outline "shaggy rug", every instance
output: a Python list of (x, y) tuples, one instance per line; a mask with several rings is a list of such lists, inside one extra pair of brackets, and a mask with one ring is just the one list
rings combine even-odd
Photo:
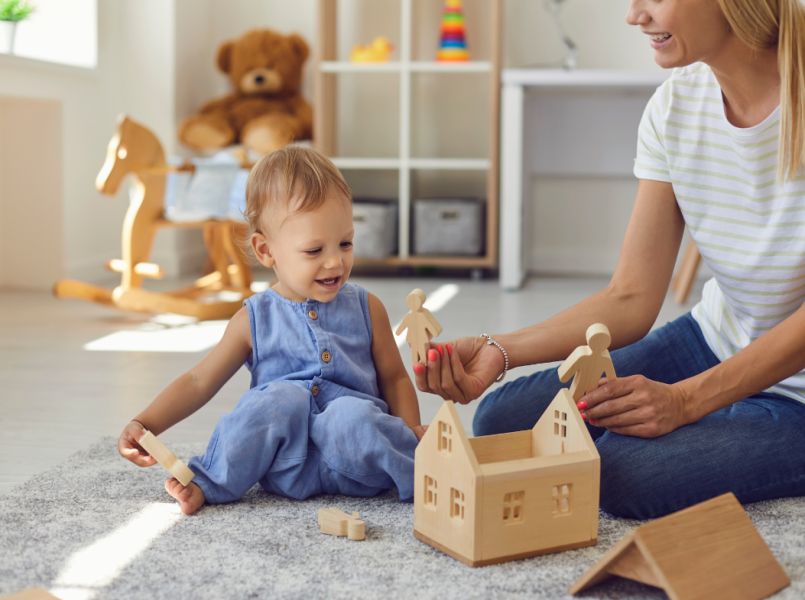
[[(163, 489), (164, 474), (161, 468), (139, 469), (117, 457), (113, 439), (106, 439), (69, 458), (64, 464), (37, 477), (0, 498), (0, 595), (31, 586), (43, 586), (62, 598), (381, 598), (568, 598), (567, 588), (633, 527), (639, 523), (602, 516), (597, 546), (475, 569), (466, 566), (417, 541), (412, 534), (412, 505), (398, 503), (391, 494), (371, 499), (323, 497), (301, 502), (270, 496), (255, 488), (241, 503), (206, 507), (194, 517), (182, 517)], [(757, 503), (746, 510), (793, 583), (774, 598), (805, 598), (805, 499)], [(320, 534), (316, 520), (317, 509), (331, 505), (360, 513), (367, 526), (366, 541), (357, 542)], [(584, 598), (664, 598), (659, 590), (621, 579), (612, 579), (582, 594)], [(186, 445), (173, 448), (184, 459), (204, 448)]]

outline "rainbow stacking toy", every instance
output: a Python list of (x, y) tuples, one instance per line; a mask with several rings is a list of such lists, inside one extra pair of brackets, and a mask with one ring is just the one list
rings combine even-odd
[(440, 47), (437, 56), (437, 60), (442, 61), (469, 61), (469, 56), (465, 39), (464, 18), (461, 0), (445, 0), (441, 26)]

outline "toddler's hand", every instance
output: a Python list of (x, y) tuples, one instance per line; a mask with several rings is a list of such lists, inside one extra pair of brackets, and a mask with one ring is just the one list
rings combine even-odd
[(412, 428), (418, 440), (421, 440), (422, 438), (425, 434), (427, 430), (428, 426), (426, 425), (417, 425)]
[(145, 432), (143, 425), (136, 421), (130, 421), (125, 427), (120, 436), (118, 442), (118, 452), (126, 459), (141, 467), (153, 466), (157, 461), (145, 451), (137, 442)]

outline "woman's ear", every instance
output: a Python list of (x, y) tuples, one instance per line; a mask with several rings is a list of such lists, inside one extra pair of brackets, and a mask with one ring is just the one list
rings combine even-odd
[(250, 241), (253, 252), (260, 264), (267, 268), (273, 268), (275, 262), (270, 250), (267, 238), (261, 232), (256, 232), (251, 235)]

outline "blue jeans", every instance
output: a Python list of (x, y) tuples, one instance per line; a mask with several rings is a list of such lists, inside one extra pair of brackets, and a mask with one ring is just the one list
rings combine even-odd
[[(805, 404), (776, 394), (759, 393), (706, 416), (699, 421), (657, 438), (645, 439), (621, 435), (588, 425), (601, 457), (601, 508), (615, 516), (642, 519), (656, 518), (732, 490), (742, 503), (792, 496), (805, 496)], [(719, 361), (707, 345), (695, 320), (687, 314), (654, 331), (638, 342), (611, 352), (617, 376), (640, 374), (658, 382), (673, 383), (688, 378), (717, 365)], [(562, 386), (554, 368), (511, 381), (483, 398), (476, 412), (473, 425), (475, 435), (488, 435), (531, 428)]]

